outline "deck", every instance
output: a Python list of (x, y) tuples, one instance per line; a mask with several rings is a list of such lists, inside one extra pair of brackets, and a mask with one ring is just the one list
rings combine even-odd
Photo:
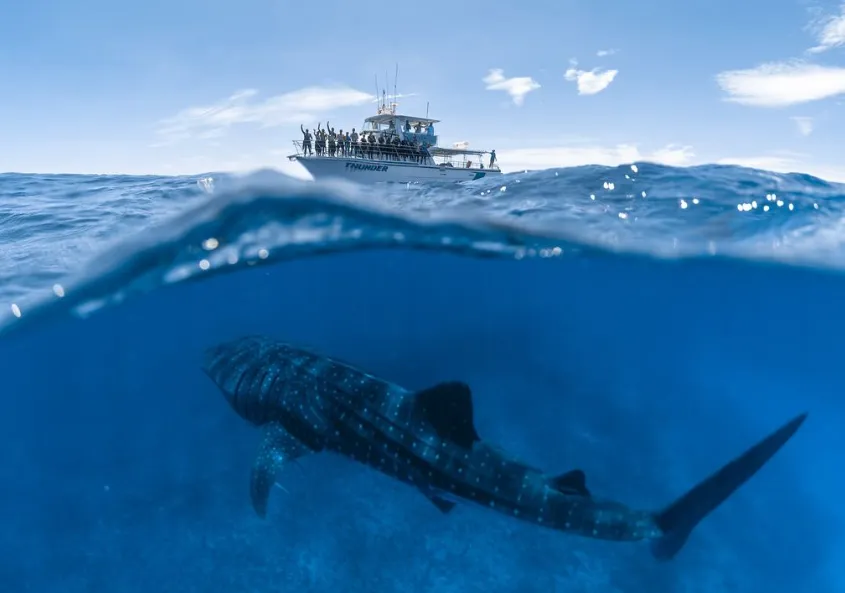
[(332, 155), (326, 149), (323, 155), (317, 155), (313, 150), (309, 155), (305, 155), (302, 148), (302, 141), (293, 140), (295, 154), (288, 156), (289, 160), (306, 157), (310, 158), (341, 159), (354, 159), (381, 162), (397, 162), (416, 163), (422, 166), (441, 166), (480, 170), (499, 171), (498, 165), (491, 169), (484, 166), (483, 157), (488, 152), (457, 149), (451, 149), (436, 147), (418, 150), (414, 147), (398, 145), (376, 145), (358, 143), (354, 145), (347, 145), (341, 144)]

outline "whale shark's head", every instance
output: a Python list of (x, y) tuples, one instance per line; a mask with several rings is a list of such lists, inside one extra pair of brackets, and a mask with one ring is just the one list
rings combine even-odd
[(260, 384), (268, 349), (272, 346), (271, 342), (260, 336), (248, 336), (207, 348), (203, 354), (202, 369), (223, 393), (228, 403), (237, 414), (254, 425), (261, 425), (273, 420), (273, 410), (261, 401)]

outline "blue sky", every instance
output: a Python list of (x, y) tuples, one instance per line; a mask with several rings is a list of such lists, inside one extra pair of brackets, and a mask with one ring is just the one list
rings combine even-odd
[(30, 172), (135, 173), (192, 173), (273, 166), (296, 174), (300, 167), (286, 162), (301, 121), (309, 127), (329, 119), (336, 128), (360, 127), (363, 118), (374, 113), (375, 75), (382, 84), (399, 63), (400, 110), (423, 116), (428, 101), (443, 144), (467, 140), (473, 148), (496, 149), (504, 170), (652, 159), (678, 165), (731, 161), (780, 170), (798, 170), (845, 181), (844, 123), (841, 100), (845, 87), (845, 4), (788, 0), (713, 0), (691, 4), (667, 1), (580, 0), (501, 2), (387, 2), (323, 0), (319, 2), (158, 0), (130, 4), (91, 0), (68, 2), (35, 0), (8, 4), (0, 21), (0, 79), (5, 83), (0, 118), (0, 170)]

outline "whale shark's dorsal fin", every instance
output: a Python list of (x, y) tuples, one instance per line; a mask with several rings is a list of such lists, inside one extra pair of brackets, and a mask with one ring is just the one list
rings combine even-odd
[(466, 449), (472, 449), (473, 443), (480, 440), (475, 428), (473, 418), (473, 404), (470, 388), (463, 382), (444, 382), (418, 392), (414, 396), (414, 411), (428, 421), (440, 437), (450, 441)]
[(586, 486), (586, 477), (584, 472), (579, 469), (575, 469), (551, 478), (555, 489), (564, 494), (574, 495), (578, 495), (586, 497), (592, 496)]

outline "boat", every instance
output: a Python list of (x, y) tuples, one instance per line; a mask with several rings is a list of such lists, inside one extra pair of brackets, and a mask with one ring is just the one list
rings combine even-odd
[[(294, 140), (295, 153), (288, 156), (288, 160), (300, 163), (316, 180), (338, 178), (366, 184), (383, 182), (396, 183), (465, 182), (502, 174), (496, 162), (495, 150), (470, 150), (466, 142), (457, 143), (451, 147), (440, 147), (433, 127), (441, 120), (405, 115), (397, 111), (398, 106), (395, 99), (389, 102), (383, 97), (374, 116), (366, 117), (361, 131), (343, 131), (343, 140), (331, 139), (332, 128), (310, 130), (311, 141)], [(323, 138), (321, 147), (318, 132)]]

